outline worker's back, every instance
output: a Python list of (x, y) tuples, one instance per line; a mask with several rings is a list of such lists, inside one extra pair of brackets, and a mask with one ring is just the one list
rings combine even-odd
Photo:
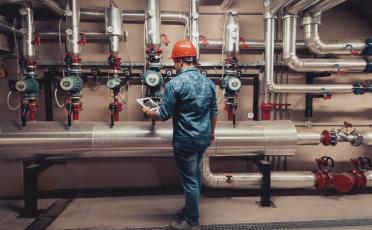
[(177, 150), (198, 151), (205, 149), (210, 145), (211, 139), (211, 114), (217, 113), (217, 106), (215, 92), (215, 86), (213, 82), (203, 75), (195, 68), (191, 67), (183, 70), (173, 79), (167, 83), (166, 90), (163, 100), (175, 100), (175, 105), (172, 113), (174, 130), (173, 139), (173, 145)]

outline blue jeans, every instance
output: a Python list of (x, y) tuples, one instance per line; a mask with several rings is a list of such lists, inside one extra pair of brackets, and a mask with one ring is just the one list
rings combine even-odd
[(176, 161), (183, 181), (183, 186), (185, 197), (185, 204), (186, 210), (185, 219), (188, 223), (193, 224), (199, 224), (199, 210), (200, 192), (201, 186), (202, 160), (203, 154), (205, 150), (196, 152), (178, 151), (174, 149)]

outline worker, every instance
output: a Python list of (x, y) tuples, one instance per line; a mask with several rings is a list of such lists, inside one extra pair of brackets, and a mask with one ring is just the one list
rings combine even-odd
[(217, 121), (217, 102), (214, 83), (205, 76), (201, 74), (196, 67), (197, 63), (196, 50), (192, 43), (187, 40), (181, 40), (176, 43), (172, 51), (172, 58), (175, 64), (176, 77), (167, 83), (164, 91), (162, 103), (157, 111), (151, 111), (147, 106), (142, 109), (146, 117), (166, 121), (172, 117), (173, 123), (173, 139), (172, 143), (177, 164), (182, 180), (185, 197), (185, 206), (182, 210), (181, 219), (171, 224), (171, 229), (176, 230), (193, 230), (200, 229), (199, 216), (199, 206), (201, 182), (201, 162), (203, 154), (215, 139), (215, 129)]

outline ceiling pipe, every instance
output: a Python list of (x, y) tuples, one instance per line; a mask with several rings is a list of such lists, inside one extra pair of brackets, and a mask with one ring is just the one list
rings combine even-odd
[(45, 8), (48, 9), (55, 14), (59, 15), (60, 16), (64, 16), (66, 12), (65, 11), (58, 3), (53, 0), (4, 0), (0, 1), (0, 7), (1, 5), (14, 4), (39, 4)]
[(346, 1), (347, 0), (324, 0), (322, 1), (308, 9), (307, 12), (308, 13), (312, 15), (313, 15), (324, 12), (335, 7), (340, 4)]
[[(20, 129), (16, 123), (1, 123), (0, 128), (0, 159), (24, 159), (38, 156), (61, 157), (137, 157), (147, 157), (163, 155), (172, 156), (172, 127), (171, 122), (159, 123), (155, 126), (147, 122), (127, 122), (123, 125), (116, 125), (114, 130), (106, 123), (80, 121), (77, 125), (71, 126), (68, 130), (63, 122), (37, 122), (29, 123), (27, 127)], [(240, 156), (255, 152), (259, 152), (269, 155), (294, 155), (298, 145), (318, 145), (320, 141), (320, 134), (315, 134), (298, 132), (292, 121), (268, 121), (266, 122), (237, 122), (235, 128), (228, 122), (219, 122), (216, 129), (216, 140), (208, 150), (211, 155), (218, 156)]]
[(285, 7), (290, 4), (296, 1), (297, 0), (275, 0), (273, 1), (267, 5), (266, 10), (271, 13), (274, 14), (276, 14), (281, 8)]
[(321, 0), (300, 0), (287, 8), (287, 13), (292, 15), (296, 15), (300, 12), (313, 5), (320, 1)]
[(162, 42), (161, 43), (160, 22), (160, 5), (158, 0), (148, 0), (146, 1), (145, 22), (145, 40), (146, 46), (152, 46), (158, 48), (161, 46)]
[(295, 71), (300, 72), (363, 72), (366, 70), (369, 63), (363, 59), (302, 59), (297, 56), (296, 51), (296, 39), (297, 19), (297, 15), (286, 15), (283, 19), (283, 58), (286, 63), (288, 67)]
[(22, 26), (21, 31), (25, 31), (22, 36), (22, 53), (23, 55), (27, 60), (36, 58), (35, 57), (35, 47), (34, 43), (35, 39), (34, 37), (35, 33), (34, 29), (34, 25), (33, 10), (29, 7), (25, 7), (20, 9), (20, 13), (22, 16)]
[(67, 52), (75, 56), (79, 56), (80, 54), (80, 46), (79, 42), (80, 30), (79, 23), (80, 25), (80, 11), (79, 0), (68, 0), (68, 4), (67, 9), (69, 11), (69, 15), (66, 19), (68, 25), (67, 27), (66, 34), (67, 38), (66, 43)]

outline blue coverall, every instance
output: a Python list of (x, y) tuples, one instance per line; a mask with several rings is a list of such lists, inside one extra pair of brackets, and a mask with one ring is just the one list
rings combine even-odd
[(185, 195), (186, 214), (184, 219), (191, 224), (199, 224), (199, 206), (201, 182), (201, 164), (202, 156), (211, 143), (211, 117), (216, 116), (218, 112), (216, 95), (215, 90), (215, 84), (205, 76), (200, 73), (195, 67), (190, 67), (179, 72), (176, 77), (167, 83), (165, 89), (163, 97), (163, 102), (157, 113), (157, 117), (165, 121), (172, 117), (173, 123), (173, 139), (172, 143), (174, 150), (176, 160), (183, 182), (183, 187)]

